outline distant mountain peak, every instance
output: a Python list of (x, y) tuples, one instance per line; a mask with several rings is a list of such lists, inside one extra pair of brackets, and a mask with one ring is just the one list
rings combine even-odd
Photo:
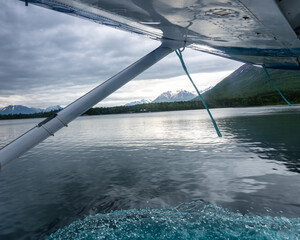
[(195, 94), (190, 92), (186, 90), (181, 89), (174, 92), (170, 91), (165, 92), (158, 96), (153, 102), (153, 103), (166, 102), (186, 101), (188, 101), (196, 97), (196, 95)]
[(49, 112), (59, 110), (63, 109), (62, 108), (62, 107), (58, 105), (54, 106), (47, 107), (47, 108), (42, 111), (44, 112)]
[(132, 106), (140, 104), (147, 104), (152, 102), (152, 100), (148, 99), (143, 99), (139, 101), (135, 101), (125, 104), (125, 106)]

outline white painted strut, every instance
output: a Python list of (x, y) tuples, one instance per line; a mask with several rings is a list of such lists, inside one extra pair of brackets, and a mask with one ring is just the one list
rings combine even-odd
[(128, 82), (141, 73), (166, 56), (174, 50), (162, 45), (150, 53), (128, 67), (89, 92), (69, 105), (58, 113), (46, 119), (30, 130), (0, 150), (0, 169), (9, 162), (15, 159), (35, 146), (65, 126), (77, 117), (79, 116)]

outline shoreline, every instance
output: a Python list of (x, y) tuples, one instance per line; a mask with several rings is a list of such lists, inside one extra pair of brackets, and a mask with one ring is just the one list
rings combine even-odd
[[(132, 106), (127, 106), (105, 107), (98, 107), (92, 108), (80, 116), (92, 116), (102, 115), (125, 114), (134, 114), (154, 112), (164, 112), (177, 111), (194, 110), (198, 110), (205, 109), (201, 102), (197, 101), (191, 102), (172, 102), (158, 103), (140, 104)], [(23, 119), (46, 118), (60, 111), (54, 111), (45, 113), (23, 114), (16, 114), (0, 115), (0, 120), (8, 120)], [(275, 104), (261, 105), (256, 105), (242, 106), (244, 105), (236, 106), (226, 106), (222, 107), (216, 106), (209, 106), (210, 109), (239, 108), (264, 107), (270, 107), (289, 106), (286, 104), (279, 103)], [(292, 103), (291, 107), (300, 105), (300, 103)], [(152, 108), (153, 105), (157, 107)]]

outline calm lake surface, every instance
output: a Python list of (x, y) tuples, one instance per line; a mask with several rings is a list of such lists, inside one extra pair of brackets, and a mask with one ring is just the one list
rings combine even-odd
[[(245, 221), (244, 217), (255, 219), (268, 216), (268, 221), (278, 221), (284, 226), (288, 239), (300, 239), (300, 219), (300, 106), (278, 106), (270, 107), (219, 109), (211, 109), (223, 135), (219, 139), (205, 110), (113, 115), (81, 117), (59, 132), (4, 168), (0, 174), (0, 239), (42, 239), (75, 221), (86, 228), (87, 221), (91, 232), (91, 220), (82, 221), (85, 217), (97, 215), (110, 228), (116, 231), (120, 225), (136, 216), (135, 223), (144, 219), (159, 219), (170, 227), (173, 224), (182, 224), (187, 215), (173, 215), (172, 219), (166, 218), (175, 211), (187, 213), (178, 205), (185, 203), (193, 207), (192, 214), (189, 206), (189, 217), (210, 205), (210, 211), (217, 215), (222, 212), (220, 219), (230, 215), (231, 221)], [(0, 121), (0, 148), (41, 121), (41, 119)], [(145, 237), (146, 239), (159, 238), (198, 239), (202, 238), (190, 235), (168, 235), (156, 229), (162, 235)], [(124, 239), (142, 239), (141, 235), (125, 235)], [(116, 223), (113, 227), (107, 224), (113, 218)], [(124, 214), (128, 217), (119, 221)], [(182, 225), (181, 230), (190, 226)]]

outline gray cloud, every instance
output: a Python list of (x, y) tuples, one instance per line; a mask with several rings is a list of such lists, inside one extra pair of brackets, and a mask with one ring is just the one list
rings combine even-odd
[[(100, 83), (118, 72), (158, 46), (159, 42), (129, 33), (99, 25), (91, 22), (31, 5), (25, 7), (23, 2), (15, 1), (0, 0), (1, 9), (0, 14), (0, 97), (9, 97), (13, 99), (12, 95), (40, 94), (34, 90), (42, 87), (45, 91), (61, 88)], [(205, 54), (187, 49), (184, 53), (187, 65), (191, 73), (231, 70), (237, 68), (240, 64), (236, 62)], [(172, 54), (141, 75), (136, 79), (165, 79), (184, 74), (176, 55)]]

